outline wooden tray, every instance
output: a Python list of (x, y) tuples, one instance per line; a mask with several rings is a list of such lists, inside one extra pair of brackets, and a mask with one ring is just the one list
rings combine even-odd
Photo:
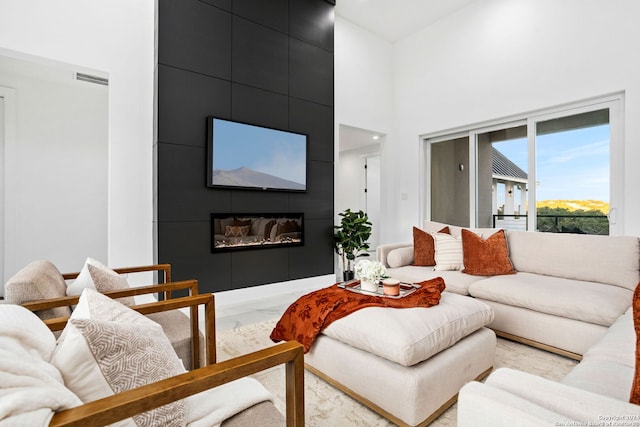
[(358, 279), (339, 283), (338, 287), (357, 293), (364, 294), (362, 295), (378, 296), (388, 298), (397, 299), (405, 297), (411, 294), (421, 287), (420, 285), (410, 283), (400, 282), (400, 292), (398, 296), (386, 295), (383, 292), (383, 287), (381, 283), (378, 283), (378, 290), (375, 292), (360, 289), (360, 282)]

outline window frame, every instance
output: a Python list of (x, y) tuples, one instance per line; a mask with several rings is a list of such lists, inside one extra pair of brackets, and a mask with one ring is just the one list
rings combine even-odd
[[(431, 145), (467, 136), (469, 144), (469, 227), (476, 227), (478, 222), (477, 202), (478, 198), (477, 172), (478, 164), (478, 135), (493, 131), (527, 125), (528, 161), (528, 170), (529, 182), (536, 182), (535, 145), (537, 123), (568, 116), (604, 109), (609, 109), (610, 138), (609, 143), (610, 156), (609, 201), (610, 209), (608, 213), (610, 235), (624, 235), (624, 190), (625, 186), (624, 149), (624, 114), (625, 96), (624, 92), (612, 94), (538, 110), (512, 116), (422, 135), (420, 137), (420, 155), (421, 161), (419, 173), (420, 180), (419, 185), (419, 217), (425, 220), (431, 220), (431, 179), (430, 175), (431, 155)], [(537, 216), (535, 208), (527, 211), (528, 221), (528, 231), (535, 231)], [(535, 185), (529, 185), (528, 204), (536, 200)]]

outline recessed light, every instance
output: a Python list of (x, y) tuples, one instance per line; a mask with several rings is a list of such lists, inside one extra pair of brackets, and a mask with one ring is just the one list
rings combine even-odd
[(378, 135), (374, 135), (372, 138), (375, 140), (378, 140), (379, 138), (379, 136)]

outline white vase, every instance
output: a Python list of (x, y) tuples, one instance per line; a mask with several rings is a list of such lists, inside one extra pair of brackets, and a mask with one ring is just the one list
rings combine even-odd
[(360, 286), (361, 290), (372, 292), (377, 292), (378, 290), (378, 280), (362, 279), (360, 281)]

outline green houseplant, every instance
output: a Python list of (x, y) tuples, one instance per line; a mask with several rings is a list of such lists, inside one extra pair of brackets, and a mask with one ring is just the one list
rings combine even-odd
[(357, 212), (353, 212), (349, 209), (338, 214), (341, 218), (341, 224), (334, 227), (335, 231), (334, 236), (334, 247), (337, 254), (341, 257), (343, 272), (343, 280), (350, 280), (354, 278), (353, 266), (353, 261), (360, 256), (369, 256), (368, 252), (369, 246), (367, 242), (371, 234), (371, 222), (369, 222), (368, 216), (361, 210)]

